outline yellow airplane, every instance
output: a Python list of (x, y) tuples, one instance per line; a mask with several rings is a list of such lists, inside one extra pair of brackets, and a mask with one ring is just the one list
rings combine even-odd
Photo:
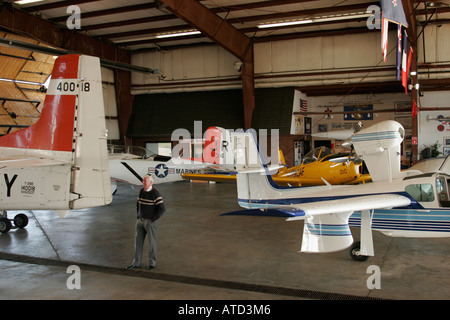
[[(300, 165), (289, 168), (281, 168), (276, 176), (279, 179), (287, 178), (294, 179), (290, 182), (298, 181), (298, 185), (307, 186), (329, 184), (333, 185), (344, 184), (352, 184), (371, 181), (370, 176), (364, 168), (363, 160), (351, 154), (333, 154), (329, 148), (325, 147), (318, 147), (307, 153)], [(287, 179), (287, 183), (291, 184)]]
[[(320, 147), (314, 149), (305, 155), (302, 164), (289, 168), (285, 167), (284, 156), (280, 149), (280, 164), (284, 166), (278, 169), (278, 173), (272, 176), (274, 182), (281, 186), (306, 186), (330, 184), (332, 185), (341, 184), (349, 184), (362, 183), (371, 181), (369, 174), (364, 172), (364, 166), (362, 160), (350, 154), (333, 154), (329, 148), (325, 147)], [(219, 172), (221, 173), (199, 174), (183, 174), (182, 177), (187, 180), (202, 181), (231, 182), (235, 182), (236, 178), (235, 174)]]

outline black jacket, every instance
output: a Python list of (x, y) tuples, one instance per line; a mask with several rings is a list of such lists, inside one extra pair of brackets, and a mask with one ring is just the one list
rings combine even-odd
[(152, 220), (153, 222), (159, 219), (164, 213), (166, 209), (162, 198), (159, 192), (153, 187), (149, 192), (145, 192), (143, 188), (140, 191), (137, 203), (137, 218), (148, 219)]

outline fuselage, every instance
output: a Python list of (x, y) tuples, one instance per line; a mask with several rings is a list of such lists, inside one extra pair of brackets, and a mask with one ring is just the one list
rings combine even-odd
[[(411, 200), (411, 204), (406, 207), (373, 210), (372, 228), (390, 236), (421, 237), (450, 237), (450, 204), (449, 190), (450, 176), (443, 173), (431, 173), (413, 176), (407, 176), (401, 179), (396, 179), (391, 182), (382, 181), (356, 185), (331, 185), (307, 187), (282, 188), (274, 184), (268, 176), (268, 181), (267, 186), (270, 190), (271, 198), (264, 198), (262, 190), (260, 198), (256, 192), (251, 192), (251, 198), (244, 196), (239, 196), (239, 205), (248, 209), (258, 208), (263, 209), (267, 208), (347, 198), (350, 203), (352, 197), (387, 193), (403, 195)], [(355, 210), (349, 221), (350, 226), (360, 226), (360, 212)], [(241, 195), (246, 193), (240, 191)]]
[[(179, 159), (168, 159), (165, 161), (157, 161), (135, 157), (131, 155), (127, 156), (118, 154), (109, 156), (109, 165), (111, 178), (137, 185), (142, 184), (141, 179), (145, 174), (153, 174), (155, 184), (179, 181), (183, 180), (181, 174), (186, 173), (197, 174), (206, 172), (204, 170), (209, 164), (205, 163)], [(178, 160), (181, 163), (174, 163)]]

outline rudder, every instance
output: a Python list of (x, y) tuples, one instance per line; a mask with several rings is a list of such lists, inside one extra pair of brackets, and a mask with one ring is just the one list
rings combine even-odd
[(109, 168), (107, 149), (107, 134), (104, 111), (102, 82), (100, 64), (99, 58), (88, 56), (80, 56), (79, 70), (77, 82), (78, 93), (77, 116), (74, 131), (74, 146), (75, 152), (74, 167), (72, 183), (72, 192), (81, 196), (73, 202), (73, 209), (80, 208), (87, 206), (93, 206), (104, 205), (110, 203), (112, 199), (110, 183)]

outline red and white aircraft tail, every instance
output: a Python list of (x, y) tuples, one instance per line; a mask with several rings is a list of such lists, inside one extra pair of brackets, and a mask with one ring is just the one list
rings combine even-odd
[(25, 129), (0, 137), (0, 176), (0, 210), (40, 209), (63, 210), (75, 209), (105, 205), (112, 201), (107, 153), (107, 132), (105, 124), (100, 63), (99, 58), (74, 54), (61, 56), (56, 60), (40, 118), (35, 124)]

